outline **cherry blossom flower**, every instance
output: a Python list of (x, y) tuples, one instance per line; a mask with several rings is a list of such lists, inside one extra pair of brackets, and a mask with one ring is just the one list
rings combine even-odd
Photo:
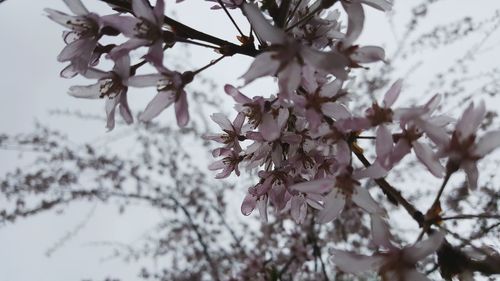
[(270, 186), (260, 183), (248, 189), (248, 193), (244, 199), (241, 206), (241, 213), (246, 216), (250, 215), (256, 207), (258, 207), (260, 216), (262, 222), (267, 222), (268, 217), (267, 214), (267, 208), (268, 200), (267, 191)]
[(301, 114), (302, 109), (306, 109), (304, 115), (309, 123), (309, 129), (314, 132), (320, 126), (325, 116), (326, 117), (336, 120), (346, 119), (352, 116), (351, 114), (345, 106), (338, 101), (344, 96), (341, 90), (343, 82), (340, 78), (327, 83), (320, 85), (314, 82), (308, 84), (303, 84), (308, 94), (306, 94), (292, 98), (295, 102), (295, 109)]
[(448, 161), (446, 167), (447, 173), (451, 174), (461, 168), (465, 171), (469, 188), (472, 189), (477, 189), (478, 174), (477, 161), (484, 157), (495, 149), (500, 146), (500, 131), (492, 131), (487, 133), (476, 141), (476, 132), (485, 116), (486, 112), (484, 101), (476, 107), (472, 102), (464, 112), (461, 118), (457, 123), (454, 131), (449, 141), (439, 144), (438, 157), (448, 157)]
[(392, 2), (385, 0), (342, 0), (341, 3), (348, 16), (348, 24), (347, 28), (346, 35), (342, 42), (342, 48), (347, 49), (345, 48), (351, 47), (361, 34), (364, 25), (365, 15), (362, 4), (365, 4), (382, 11), (388, 11), (392, 9)]
[(237, 110), (244, 113), (253, 128), (258, 128), (258, 130), (266, 141), (273, 141), (279, 138), (289, 116), (289, 111), (284, 108), (279, 108), (273, 107), (273, 102), (277, 102), (277, 98), (271, 101), (262, 97), (257, 97), (252, 100), (244, 95), (234, 87), (230, 85), (225, 85), (224, 89), (227, 94), (233, 97), (233, 98), (237, 103)]
[(105, 106), (107, 117), (107, 123), (106, 128), (111, 131), (115, 125), (115, 111), (117, 106), (118, 106), (120, 114), (126, 123), (130, 124), (134, 121), (127, 100), (127, 80), (129, 79), (130, 71), (130, 59), (128, 55), (116, 60), (112, 71), (105, 72), (94, 68), (89, 68), (83, 75), (88, 78), (93, 79), (98, 79), (97, 83), (87, 86), (72, 86), (69, 90), (69, 94), (75, 97), (80, 98), (94, 99), (101, 98), (106, 98)]
[(390, 281), (419, 281), (430, 280), (423, 274), (416, 270), (416, 263), (436, 251), (444, 240), (444, 234), (441, 232), (435, 232), (426, 240), (421, 241), (413, 245), (399, 248), (392, 244), (390, 234), (386, 227), (382, 219), (372, 216), (372, 229), (374, 237), (373, 241), (377, 246), (385, 248), (385, 250), (378, 252), (371, 256), (367, 256), (345, 251), (337, 250), (332, 250), (333, 256), (331, 260), (342, 272), (357, 274), (368, 271), (377, 271), (383, 280)]
[(101, 19), (97, 14), (89, 12), (85, 7), (80, 0), (63, 0), (75, 16), (73, 16), (51, 9), (45, 9), (50, 19), (71, 30), (63, 32), (63, 38), (67, 45), (63, 49), (56, 59), (61, 62), (70, 62), (70, 64), (61, 71), (61, 76), (67, 78), (73, 77), (79, 73), (84, 73), (92, 65), (96, 63), (101, 54), (94, 52), (98, 44), (98, 40), (101, 36), (100, 32), (102, 27), (102, 23)]
[(323, 196), (320, 194), (324, 192), (321, 185), (318, 185), (319, 188), (315, 189), (310, 189), (306, 191), (299, 192), (295, 192), (290, 201), (290, 207), (291, 215), (297, 224), (302, 224), (305, 220), (307, 213), (308, 206), (311, 206), (312, 208), (320, 210), (323, 209)]
[(214, 157), (223, 157), (222, 159), (212, 163), (208, 166), (209, 170), (223, 170), (214, 177), (218, 179), (226, 178), (234, 171), (237, 176), (239, 176), (240, 172), (238, 168), (239, 163), (244, 159), (238, 155), (238, 153), (233, 150), (227, 149), (223, 149), (219, 150), (214, 150)]
[(329, 52), (323, 52), (315, 50), (289, 38), (283, 31), (272, 26), (254, 4), (243, 3), (242, 9), (259, 38), (272, 44), (268, 50), (257, 56), (248, 70), (242, 77), (245, 81), (246, 85), (257, 78), (269, 75), (277, 75), (280, 89), (280, 93), (283, 97), (287, 97), (299, 86), (301, 78), (301, 69), (303, 65), (309, 65), (317, 69), (330, 73), (343, 80), (347, 80), (347, 73), (346, 68), (348, 64), (348, 60), (342, 55), (333, 51)]
[(424, 133), (432, 140), (436, 143), (441, 143), (446, 141), (448, 137), (446, 131), (445, 126), (454, 120), (444, 115), (433, 116), (432, 114), (440, 103), (440, 96), (435, 94), (425, 105), (407, 108), (402, 108), (395, 110), (394, 117), (399, 121), (402, 132), (394, 135), (396, 143), (389, 157), (390, 166), (394, 165), (398, 162), (413, 149), (419, 161), (424, 164), (431, 173), (437, 177), (442, 177), (445, 171), (437, 156), (433, 151), (430, 145), (422, 141)]
[(181, 74), (181, 73), (169, 70), (164, 67), (158, 67), (160, 73), (155, 74), (137, 75), (130, 78), (127, 82), (129, 86), (138, 87), (145, 87), (156, 86), (158, 92), (154, 98), (149, 102), (144, 111), (140, 114), (139, 119), (145, 122), (149, 121), (156, 117), (164, 110), (174, 103), (177, 122), (178, 126), (182, 127), (186, 126), (189, 121), (189, 117), (187, 97), (186, 91), (184, 89), (185, 85), (191, 82), (193, 78), (193, 73), (188, 71)]
[(376, 131), (376, 147), (377, 159), (372, 165), (362, 172), (363, 176), (374, 178), (380, 178), (385, 176), (392, 166), (390, 157), (392, 153), (394, 144), (392, 135), (389, 129), (385, 124), (394, 122), (394, 113), (391, 107), (397, 99), (400, 93), (402, 85), (402, 80), (395, 81), (385, 95), (381, 107), (377, 102), (373, 103), (371, 108), (367, 109), (365, 113), (365, 117), (357, 117), (346, 119), (341, 121), (342, 127), (347, 130), (358, 131), (367, 129), (371, 127), (378, 127)]
[(129, 53), (129, 52), (142, 46), (148, 46), (149, 50), (145, 57), (148, 61), (157, 66), (163, 65), (163, 51), (162, 47), (163, 41), (163, 32), (162, 28), (164, 20), (164, 0), (157, 0), (155, 8), (151, 8), (149, 4), (146, 0), (132, 0), (132, 8), (136, 17), (129, 17), (114, 15), (103, 17), (103, 21), (108, 25), (117, 29), (130, 39), (126, 42), (112, 49), (108, 56), (114, 59)]
[(221, 143), (225, 144), (224, 148), (232, 148), (237, 151), (241, 151), (241, 146), (239, 145), (239, 141), (246, 138), (242, 134), (242, 127), (245, 120), (245, 114), (239, 112), (232, 123), (227, 118), (224, 114), (220, 113), (215, 113), (210, 116), (212, 120), (218, 124), (224, 132), (224, 134), (207, 134), (203, 136), (204, 139), (211, 140)]

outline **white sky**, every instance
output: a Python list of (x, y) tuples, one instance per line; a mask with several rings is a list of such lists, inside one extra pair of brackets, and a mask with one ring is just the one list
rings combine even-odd
[[(72, 140), (78, 143), (108, 136), (103, 123), (93, 121), (69, 120), (59, 117), (48, 118), (47, 111), (51, 109), (67, 109), (104, 115), (103, 102), (79, 100), (67, 95), (67, 90), (71, 85), (92, 83), (82, 79), (65, 80), (59, 77), (59, 72), (65, 66), (56, 61), (56, 57), (64, 44), (61, 39), (62, 27), (45, 17), (43, 9), (47, 7), (63, 11), (69, 11), (61, 1), (47, 0), (7, 0), (0, 8), (0, 32), (1, 36), (0, 51), (0, 119), (0, 133), (28, 131), (33, 127), (33, 120), (50, 120), (50, 125), (68, 132)], [(154, 226), (160, 217), (158, 213), (145, 208), (133, 208), (123, 216), (117, 216), (114, 206), (97, 205), (94, 213), (87, 226), (50, 258), (45, 256), (45, 252), (54, 245), (57, 241), (81, 222), (94, 206), (82, 203), (67, 209), (64, 215), (45, 214), (0, 228), (0, 281), (48, 280), (55, 281), (76, 280), (93, 277), (101, 280), (109, 273), (124, 277), (124, 280), (133, 280), (138, 271), (138, 265), (126, 266), (120, 261), (100, 261), (111, 253), (110, 248), (89, 246), (92, 241), (113, 241), (129, 243), (137, 240), (145, 230)], [(500, 5), (498, 0), (443, 0), (437, 9), (433, 11), (432, 22), (427, 22), (421, 28), (425, 29), (446, 21), (451, 16), (458, 18), (462, 15), (489, 17)], [(178, 6), (187, 9), (178, 13), (178, 17), (189, 24), (233, 41), (234, 30), (222, 13), (208, 10), (209, 4), (204, 3), (191, 9), (188, 2)], [(216, 78), (222, 86), (226, 80), (241, 86), (237, 78), (245, 71), (250, 59), (228, 59), (208, 70), (207, 75)], [(370, 12), (363, 41), (372, 44), (383, 44), (392, 38), (386, 16), (378, 12)], [(26, 162), (13, 152), (0, 152), (0, 171), (4, 172)], [(153, 93), (147, 90), (142, 92), (133, 90), (130, 95), (134, 114), (141, 110)], [(208, 51), (194, 53), (193, 66), (201, 66), (218, 55)], [(449, 53), (450, 57), (432, 57), (431, 68), (444, 67), (455, 58)], [(430, 77), (425, 68), (414, 76), (409, 85), (418, 85)], [(403, 27), (399, 24), (407, 17), (404, 13), (395, 17), (394, 25), (400, 32)], [(268, 89), (269, 83), (247, 87), (244, 91), (249, 93), (253, 89)], [(414, 2), (413, 0), (399, 0), (396, 10)], [(168, 109), (159, 118), (173, 118), (173, 109)], [(485, 60), (485, 64), (498, 64), (498, 56), (496, 61)], [(97, 1), (83, 1), (90, 8)], [(170, 0), (167, 4), (167, 10), (176, 5)], [(210, 94), (225, 95), (222, 91)], [(394, 52), (389, 46), (388, 53)], [(461, 50), (454, 50), (456, 55)], [(492, 44), (499, 43), (493, 39)], [(226, 99), (228, 106), (231, 101)], [(192, 3), (196, 0), (187, 0)]]

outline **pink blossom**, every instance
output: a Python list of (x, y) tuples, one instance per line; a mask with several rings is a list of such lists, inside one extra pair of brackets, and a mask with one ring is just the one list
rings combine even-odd
[(290, 201), (291, 214), (293, 219), (299, 224), (303, 223), (307, 214), (308, 205), (314, 208), (319, 210), (323, 209), (323, 202), (324, 200), (322, 195), (331, 188), (330, 186), (331, 182), (328, 182), (328, 179), (326, 179), (321, 183), (310, 184), (311, 182), (300, 183), (293, 185), (289, 188), (293, 195)]
[(163, 38), (164, 6), (164, 0), (157, 0), (153, 9), (146, 0), (132, 0), (132, 8), (136, 18), (114, 15), (103, 17), (103, 22), (107, 25), (114, 27), (130, 39), (126, 42), (112, 49), (108, 56), (114, 59), (129, 53), (129, 52), (142, 46), (148, 46), (149, 50), (145, 57), (148, 61), (157, 66), (163, 65), (163, 48), (162, 50)]
[(85, 77), (93, 79), (98, 79), (97, 83), (87, 86), (72, 86), (69, 90), (69, 94), (75, 97), (80, 98), (94, 99), (101, 98), (106, 98), (105, 106), (107, 117), (107, 123), (106, 128), (111, 131), (115, 125), (115, 110), (118, 105), (120, 114), (125, 122), (129, 124), (133, 122), (133, 117), (129, 108), (127, 100), (127, 83), (130, 73), (130, 59), (128, 55), (116, 60), (112, 71), (106, 72), (93, 68), (89, 68), (84, 74)]
[(247, 216), (251, 214), (256, 207), (258, 207), (261, 221), (267, 222), (267, 211), (268, 197), (266, 193), (269, 186), (261, 183), (249, 188), (248, 193), (244, 199), (241, 206), (241, 211), (243, 215)]
[(268, 50), (257, 56), (248, 70), (242, 77), (247, 84), (259, 77), (277, 75), (280, 92), (284, 97), (288, 97), (292, 92), (296, 90), (300, 83), (302, 73), (301, 69), (303, 65), (309, 65), (317, 69), (330, 73), (343, 80), (347, 80), (347, 74), (346, 69), (348, 62), (344, 56), (335, 52), (323, 52), (315, 50), (289, 38), (282, 30), (276, 28), (269, 23), (254, 4), (244, 3), (242, 7), (243, 12), (250, 22), (257, 35), (263, 40), (270, 42), (272, 45)]
[(343, 48), (347, 48), (353, 45), (353, 43), (357, 40), (363, 29), (365, 17), (365, 14), (363, 9), (362, 4), (365, 4), (380, 10), (383, 11), (389, 11), (392, 7), (392, 3), (386, 0), (342, 0), (341, 3), (348, 16), (348, 23), (346, 35), (342, 42)]
[(237, 110), (243, 113), (248, 119), (249, 124), (254, 128), (258, 128), (258, 129), (265, 141), (273, 141), (279, 138), (289, 116), (289, 111), (286, 109), (273, 106), (277, 99), (269, 100), (262, 97), (257, 97), (252, 100), (244, 95), (234, 87), (230, 85), (225, 85), (224, 89), (227, 94), (233, 97), (233, 98), (237, 103)]
[(332, 261), (341, 271), (354, 274), (369, 271), (377, 271), (383, 280), (394, 280), (419, 281), (430, 280), (424, 275), (416, 270), (416, 263), (436, 251), (444, 240), (444, 235), (440, 232), (435, 232), (426, 240), (421, 241), (413, 245), (399, 248), (392, 244), (390, 234), (382, 219), (372, 216), (372, 229), (374, 236), (374, 242), (377, 246), (385, 248), (385, 250), (378, 252), (371, 256), (367, 256), (345, 251), (337, 250), (332, 251), (333, 254)]
[(386, 213), (374, 200), (366, 189), (361, 187), (359, 181), (355, 179), (358, 177), (350, 165), (350, 151), (346, 142), (339, 142), (338, 147), (338, 152), (336, 156), (338, 167), (334, 177), (329, 177), (315, 180), (294, 185), (290, 188), (305, 193), (312, 191), (315, 192), (319, 190), (323, 192), (328, 192), (324, 199), (324, 208), (318, 213), (318, 221), (321, 223), (327, 223), (337, 218), (344, 208), (346, 200), (350, 200), (369, 213), (382, 215)]
[(209, 170), (223, 170), (214, 177), (218, 179), (226, 178), (234, 171), (237, 176), (241, 175), (238, 168), (239, 163), (242, 161), (242, 157), (239, 156), (237, 152), (227, 149), (221, 149), (223, 150), (218, 150), (216, 156), (221, 156), (222, 159), (212, 163), (208, 166)]
[(64, 0), (66, 4), (75, 15), (73, 16), (51, 9), (45, 9), (50, 19), (71, 30), (63, 32), (63, 38), (66, 45), (58, 56), (58, 61), (63, 62), (70, 61), (69, 65), (61, 71), (61, 76), (67, 78), (73, 77), (77, 74), (86, 72), (90, 65), (95, 65), (101, 54), (95, 51), (98, 44), (98, 40), (101, 36), (101, 28), (103, 27), (101, 19), (97, 14), (89, 12), (85, 7), (80, 0)]
[(469, 188), (474, 189), (477, 187), (478, 174), (477, 161), (484, 157), (495, 149), (500, 146), (500, 131), (495, 131), (489, 132), (476, 141), (476, 132), (485, 116), (486, 111), (484, 102), (481, 102), (476, 108), (472, 102), (464, 112), (457, 124), (451, 138), (448, 142), (438, 144), (439, 146), (438, 156), (443, 157), (448, 157), (448, 161), (446, 166), (447, 172), (451, 174), (461, 168), (465, 171)]
[(210, 116), (212, 120), (218, 124), (224, 132), (223, 134), (207, 134), (203, 136), (204, 139), (216, 141), (225, 144), (224, 148), (232, 148), (237, 151), (241, 151), (241, 148), (239, 144), (239, 141), (246, 138), (242, 134), (242, 129), (243, 123), (245, 119), (245, 115), (241, 112), (237, 114), (232, 124), (223, 113), (215, 113)]
[(192, 72), (187, 72), (181, 73), (169, 70), (163, 67), (159, 67), (160, 73), (155, 74), (137, 75), (130, 78), (127, 82), (129, 86), (138, 87), (145, 87), (156, 86), (158, 92), (154, 98), (149, 102), (144, 111), (140, 114), (139, 119), (145, 122), (149, 121), (156, 117), (173, 103), (174, 103), (176, 117), (178, 126), (182, 127), (186, 126), (189, 121), (189, 114), (188, 109), (187, 94), (184, 89), (185, 85), (191, 82), (193, 78)]

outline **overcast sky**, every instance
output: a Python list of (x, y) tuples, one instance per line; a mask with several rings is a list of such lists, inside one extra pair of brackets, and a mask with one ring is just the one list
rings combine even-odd
[[(68, 96), (66, 92), (70, 85), (92, 83), (83, 79), (66, 80), (59, 77), (59, 72), (65, 66), (56, 61), (56, 56), (64, 45), (61, 39), (62, 27), (52, 22), (44, 16), (43, 9), (47, 7), (68, 12), (67, 7), (59, 0), (8, 0), (0, 6), (0, 90), (0, 133), (10, 133), (28, 131), (33, 128), (34, 120), (47, 121), (55, 128), (65, 130), (75, 142), (80, 143), (107, 136), (104, 123), (69, 119), (60, 117), (48, 117), (48, 109), (67, 109), (104, 115), (103, 101), (84, 101)], [(0, 281), (48, 280), (55, 281), (78, 280), (82, 278), (104, 278), (109, 272), (128, 280), (134, 280), (138, 270), (138, 265), (126, 266), (119, 260), (105, 260), (111, 251), (105, 246), (91, 246), (92, 242), (107, 241), (130, 243), (138, 239), (161, 218), (159, 213), (146, 208), (133, 208), (124, 216), (118, 216), (114, 207), (81, 203), (67, 209), (64, 215), (45, 214), (0, 228)], [(439, 8), (433, 11), (432, 22), (425, 22), (422, 28), (428, 28), (446, 21), (451, 16), (458, 18), (462, 16), (489, 17), (500, 7), (499, 1), (489, 0), (468, 1), (464, 0), (443, 0)], [(215, 13), (207, 9), (210, 5), (203, 3), (201, 7), (192, 8), (189, 3), (184, 3), (174, 8), (187, 8), (176, 15), (183, 21), (224, 38), (234, 41), (234, 31), (222, 13)], [(390, 31), (390, 26), (386, 16), (378, 12), (369, 12), (366, 31), (362, 40), (369, 43), (387, 45), (389, 53), (394, 51), (389, 42), (394, 42), (395, 37)], [(245, 71), (250, 61), (246, 58), (227, 59), (206, 73), (223, 85), (226, 80), (241, 86), (241, 80), (236, 79)], [(93, 215), (87, 225), (72, 239), (49, 258), (44, 254), (67, 232), (73, 230), (91, 211), (100, 215)], [(17, 152), (2, 151), (0, 155), (0, 169), (1, 173), (27, 162), (25, 158), (19, 159)], [(130, 94), (133, 113), (140, 111), (152, 96), (152, 91), (134, 91)], [(194, 49), (194, 54), (189, 69), (201, 66), (218, 56), (211, 51)], [(456, 59), (450, 52), (449, 57), (442, 55), (430, 59), (434, 62), (427, 67), (438, 67)], [(416, 85), (428, 78), (425, 68), (416, 74), (409, 84)], [(408, 16), (407, 12), (395, 17), (393, 27), (398, 31), (405, 27), (400, 24)], [(163, 118), (173, 118), (173, 111), (169, 109), (160, 116)], [(395, 11), (414, 0), (400, 0)], [(252, 89), (268, 89), (262, 83), (248, 88), (249, 93)], [(167, 1), (167, 9), (170, 14), (175, 1)], [(498, 56), (496, 61), (485, 59), (485, 64), (498, 63)], [(83, 1), (90, 9), (95, 1)], [(108, 10), (98, 6), (97, 11), (103, 14)], [(497, 39), (492, 39), (491, 46), (499, 43)], [(456, 5), (451, 10), (450, 3)], [(454, 50), (456, 55), (461, 50)], [(118, 126), (117, 131), (124, 129)], [(196, 0), (185, 1), (194, 3)]]

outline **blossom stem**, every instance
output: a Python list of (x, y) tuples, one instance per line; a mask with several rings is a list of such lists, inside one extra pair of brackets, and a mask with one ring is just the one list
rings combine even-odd
[[(223, 49), (228, 53), (235, 54), (240, 54), (249, 56), (254, 57), (258, 55), (261, 51), (257, 50), (250, 44), (240, 46), (222, 39), (216, 37), (211, 35), (197, 30), (179, 22), (167, 16), (164, 16), (164, 24), (171, 26), (175, 34), (180, 37), (187, 39), (191, 39), (198, 40), (214, 44), (219, 46)], [(131, 3), (126, 1), (120, 0), (100, 0), (100, 1), (120, 7), (121, 10), (125, 11), (132, 12)]]
[(289, 31), (299, 25), (307, 23), (314, 15), (315, 14), (323, 9), (324, 8), (320, 5), (321, 6), (316, 7), (313, 11), (308, 14), (291, 26), (285, 29), (285, 31)]
[(221, 49), (219, 48), (221, 47), (212, 45), (199, 42), (198, 42), (188, 39), (180, 37), (178, 37), (177, 36), (176, 41), (189, 44), (205, 47), (215, 49)]
[(469, 245), (471, 247), (475, 250), (487, 256), (489, 256), (489, 253), (483, 249), (476, 246), (470, 241), (469, 240), (462, 237), (461, 236), (461, 235), (442, 226), (440, 226), (438, 227), (450, 234), (455, 238), (461, 241), (465, 244)]
[(439, 219), (442, 220), (450, 220), (469, 219), (474, 219), (478, 218), (487, 219), (500, 219), (500, 215), (498, 214), (466, 214), (462, 215), (459, 215), (447, 217), (443, 217)]
[(298, 2), (288, 17), (285, 23), (284, 27), (286, 28), (286, 27), (293, 17), (298, 9), (302, 1), (303, 0), (299, 0)]
[(226, 55), (222, 55), (222, 56), (216, 59), (217, 60), (212, 60), (210, 63), (199, 69), (193, 72), (193, 75), (195, 75), (210, 67), (214, 65), (220, 61), (224, 58), (226, 57)]
[(374, 136), (355, 136), (356, 139), (371, 139), (373, 140), (377, 138)]
[(442, 184), (438, 193), (431, 207), (432, 208), (438, 205), (436, 204), (439, 204), (439, 201), (442, 194), (446, 185), (450, 178), (453, 173), (448, 171), (446, 174)]
[(217, 0), (217, 1), (224, 11), (231, 21), (232, 23), (235, 27), (239, 33), (242, 37), (246, 37), (245, 36), (237, 24), (234, 19), (229, 12), (222, 1), (223, 0)]
[(208, 250), (208, 246), (205, 242), (202, 235), (199, 230), (198, 227), (194, 222), (191, 215), (184, 205), (183, 205), (173, 196), (169, 196), (170, 199), (174, 202), (176, 206), (180, 208), (186, 216), (188, 220), (190, 225), (195, 233), (201, 245), (203, 250), (203, 254), (204, 254), (211, 269), (212, 273), (212, 277), (216, 280), (221, 280), (216, 265), (210, 255)]

